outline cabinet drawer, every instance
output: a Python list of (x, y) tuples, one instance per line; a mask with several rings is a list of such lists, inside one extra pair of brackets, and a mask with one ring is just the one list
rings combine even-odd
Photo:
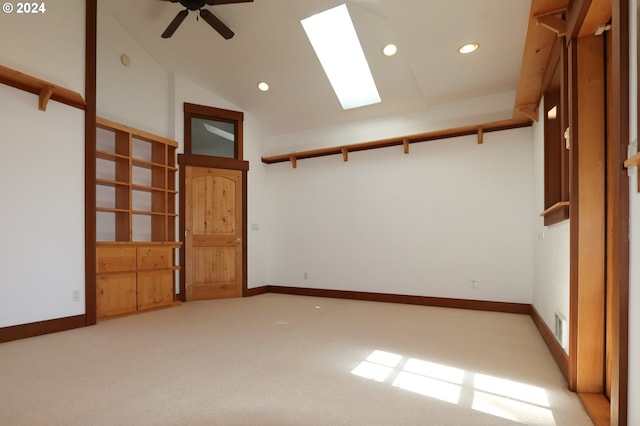
[(138, 283), (137, 306), (139, 310), (149, 309), (162, 306), (172, 305), (174, 296), (173, 271), (151, 271), (149, 272), (139, 272), (137, 275)]
[(133, 247), (97, 247), (96, 252), (96, 269), (97, 273), (136, 271), (136, 249)]
[(150, 270), (171, 268), (173, 264), (173, 255), (171, 247), (138, 247), (137, 256), (137, 270)]
[(103, 274), (97, 276), (96, 287), (96, 313), (98, 318), (111, 315), (117, 315), (136, 311), (136, 273), (120, 273), (118, 274)]

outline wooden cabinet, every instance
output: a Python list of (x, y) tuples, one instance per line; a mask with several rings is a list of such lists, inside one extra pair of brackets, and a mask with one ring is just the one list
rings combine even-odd
[(174, 265), (174, 250), (179, 247), (181, 243), (144, 243), (136, 242), (128, 243), (120, 242), (108, 243), (102, 242), (97, 244), (96, 268), (97, 272), (97, 317), (99, 318), (172, 305), (175, 292), (174, 275), (178, 267)]
[(176, 256), (174, 251), (181, 246), (176, 240), (176, 157), (177, 142), (97, 117), (96, 159), (97, 313), (97, 318), (166, 306), (173, 304), (175, 291)]

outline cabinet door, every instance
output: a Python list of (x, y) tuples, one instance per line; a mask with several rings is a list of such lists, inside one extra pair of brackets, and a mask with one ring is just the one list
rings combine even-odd
[(138, 247), (137, 252), (137, 269), (140, 270), (165, 269), (173, 267), (172, 247), (157, 247), (151, 246), (149, 247)]
[(108, 274), (99, 274), (96, 281), (97, 289), (97, 318), (108, 316), (136, 312), (136, 275), (134, 271), (130, 273)]
[(128, 247), (108, 246), (106, 247), (97, 247), (96, 260), (96, 272), (99, 273), (117, 272), (136, 271), (136, 249), (133, 247)]
[(174, 297), (173, 270), (167, 270), (165, 271), (158, 271), (138, 272), (137, 276), (138, 280), (138, 293), (137, 297), (138, 301), (138, 310), (142, 310), (171, 305)]

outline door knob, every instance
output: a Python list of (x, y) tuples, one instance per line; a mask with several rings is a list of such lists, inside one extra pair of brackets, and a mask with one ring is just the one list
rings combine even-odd
[(241, 238), (237, 237), (239, 238), (236, 238), (236, 242), (237, 244), (241, 243)]

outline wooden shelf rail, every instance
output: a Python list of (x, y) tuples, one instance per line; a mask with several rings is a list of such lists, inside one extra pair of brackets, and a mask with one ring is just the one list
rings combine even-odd
[(556, 211), (561, 209), (570, 207), (570, 202), (568, 201), (563, 201), (555, 204), (550, 207), (541, 213), (540, 216), (543, 217), (548, 215)]
[[(640, 151), (629, 158), (624, 162), (624, 166), (628, 169), (640, 166)], [(638, 192), (640, 192), (640, 173), (636, 172), (638, 185)]]
[(512, 119), (481, 124), (441, 130), (418, 134), (369, 142), (352, 144), (284, 154), (262, 157), (262, 162), (266, 164), (272, 164), (290, 161), (293, 168), (297, 168), (297, 164), (298, 160), (333, 155), (342, 155), (344, 161), (349, 161), (349, 152), (353, 152), (397, 146), (403, 146), (405, 155), (409, 153), (409, 145), (411, 144), (456, 137), (472, 135), (477, 135), (479, 145), (484, 142), (484, 134), (491, 132), (528, 127), (532, 125), (531, 120), (518, 120)]
[(624, 166), (627, 168), (631, 168), (640, 165), (640, 152), (639, 152), (629, 158), (624, 162)]
[(49, 100), (51, 99), (65, 104), (74, 107), (84, 110), (87, 105), (80, 94), (74, 91), (20, 72), (4, 66), (0, 65), (0, 82), (9, 86), (32, 93), (37, 95), (39, 99), (39, 109), (45, 112)]

